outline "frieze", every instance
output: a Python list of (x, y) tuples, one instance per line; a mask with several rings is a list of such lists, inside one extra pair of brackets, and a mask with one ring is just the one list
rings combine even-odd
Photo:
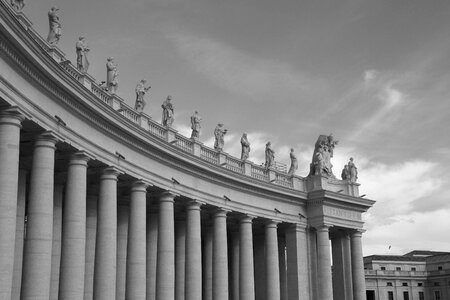
[(323, 210), (324, 215), (331, 216), (348, 219), (355, 220), (361, 220), (361, 213), (354, 211), (339, 208), (333, 207), (325, 206), (324, 205)]

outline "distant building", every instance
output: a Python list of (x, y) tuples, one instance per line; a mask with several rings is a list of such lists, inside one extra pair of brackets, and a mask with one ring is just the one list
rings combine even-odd
[(403, 255), (375, 255), (364, 257), (364, 263), (367, 300), (450, 300), (450, 252), (442, 252), (416, 250)]

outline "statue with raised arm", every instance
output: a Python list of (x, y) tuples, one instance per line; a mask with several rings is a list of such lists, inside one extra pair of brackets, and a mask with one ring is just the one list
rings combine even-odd
[(197, 111), (195, 111), (193, 115), (191, 117), (191, 127), (192, 131), (191, 135), (191, 139), (193, 139), (197, 140), (199, 137), (201, 126), (200, 121), (201, 123), (201, 117), (199, 116)]
[(117, 65), (114, 61), (114, 57), (109, 57), (106, 64), (107, 72), (106, 88), (110, 93), (115, 94), (117, 90), (118, 86), (118, 74)]
[(135, 110), (140, 113), (144, 111), (143, 110), (146, 104), (146, 102), (144, 98), (145, 93), (151, 88), (150, 86), (146, 87), (145, 85), (147, 80), (143, 79), (136, 85), (135, 91), (136, 95)]
[(216, 127), (214, 131), (215, 140), (214, 149), (218, 151), (223, 151), (224, 143), (224, 137), (227, 132), (227, 129), (223, 128), (223, 124), (221, 123), (219, 123)]
[(271, 148), (271, 143), (270, 141), (266, 144), (265, 153), (265, 166), (268, 170), (268, 168), (274, 167), (275, 160), (275, 156), (274, 155), (275, 151)]
[(245, 161), (246, 160), (249, 158), (250, 146), (250, 144), (247, 138), (247, 134), (245, 133), (244, 132), (241, 138), (241, 148), (242, 146), (241, 155), (241, 160)]
[(11, 4), (13, 8), (17, 11), (21, 11), (25, 5), (23, 0), (11, 0)]
[(311, 164), (310, 165), (310, 172), (308, 176), (319, 175), (328, 177), (335, 178), (335, 177), (332, 171), (332, 166), (331, 159), (333, 156), (334, 149), (338, 142), (334, 140), (332, 134), (328, 135), (320, 135), (316, 142)]
[(53, 7), (52, 7), (48, 13), (49, 25), (49, 33), (47, 39), (48, 42), (52, 45), (56, 45), (59, 41), (62, 33), (60, 20), (59, 19), (58, 13), (59, 9), (55, 6)]
[(164, 126), (171, 127), (174, 120), (174, 108), (171, 102), (171, 97), (169, 94), (166, 99), (161, 106), (163, 108), (162, 117), (162, 125)]
[(295, 149), (291, 148), (290, 155), (291, 163), (290, 168), (288, 172), (289, 177), (290, 176), (294, 175), (294, 174), (298, 168), (298, 163), (295, 153), (294, 155), (294, 150)]
[(353, 161), (353, 158), (351, 157), (347, 165), (349, 170), (350, 175), (349, 178), (351, 183), (356, 183), (356, 182), (358, 178), (358, 172), (356, 167)]
[(86, 73), (88, 69), (89, 65), (89, 62), (87, 58), (87, 54), (90, 50), (85, 41), (85, 39), (82, 35), (76, 43), (77, 64), (77, 69), (81, 72)]

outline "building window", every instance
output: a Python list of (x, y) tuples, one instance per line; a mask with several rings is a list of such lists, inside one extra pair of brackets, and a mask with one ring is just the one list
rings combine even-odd
[(386, 270), (386, 267), (381, 267), (381, 270)]
[(423, 283), (419, 282), (418, 285), (419, 287), (423, 286)]
[(441, 296), (440, 291), (434, 291), (434, 300), (441, 300)]
[(402, 282), (402, 286), (408, 286), (408, 283), (404, 282), (403, 284)]
[(434, 286), (440, 286), (440, 283), (438, 282), (434, 282)]
[(387, 282), (387, 286), (393, 286), (392, 282)]
[(424, 292), (419, 291), (421, 292), (418, 293), (419, 299), (420, 300), (424, 300)]
[(442, 270), (443, 269), (442, 266), (438, 266), (438, 270)]
[(401, 271), (401, 267), (396, 267), (396, 271)]
[(388, 291), (388, 300), (394, 300), (394, 295), (392, 291)]
[(404, 291), (403, 294), (403, 300), (409, 300), (409, 295), (408, 291)]
[(416, 269), (417, 268), (413, 267), (412, 266), (411, 271), (416, 271)]

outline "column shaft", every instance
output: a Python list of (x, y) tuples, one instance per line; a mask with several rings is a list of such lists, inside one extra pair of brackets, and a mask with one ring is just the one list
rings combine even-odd
[(118, 207), (117, 226), (117, 249), (116, 282), (116, 300), (125, 300), (126, 292), (126, 279), (127, 257), (128, 231), (129, 221), (129, 215), (130, 209), (126, 202), (125, 204), (126, 199), (121, 199)]
[(363, 260), (362, 245), (361, 240), (362, 234), (360, 231), (356, 231), (351, 234), (351, 258), (352, 266), (353, 288), (353, 294), (355, 300), (366, 300), (365, 282), (364, 267)]
[(174, 258), (175, 254), (174, 230), (174, 195), (170, 193), (164, 193), (160, 196), (159, 211), (158, 245), (156, 289), (156, 300), (163, 300), (174, 299), (175, 295), (175, 265)]
[(141, 181), (133, 182), (133, 185), (131, 191), (130, 212), (128, 240), (127, 261), (126, 284), (126, 299), (146, 300), (146, 213), (146, 189), (148, 185)]
[(319, 282), (318, 293), (319, 299), (326, 300), (333, 300), (332, 284), (331, 263), (330, 251), (329, 230), (328, 226), (322, 226), (317, 229), (317, 242), (318, 264), (318, 284)]
[(239, 232), (234, 232), (232, 235), (232, 284), (231, 282), (232, 288), (232, 292), (231, 290), (232, 295), (231, 299), (234, 300), (239, 300), (239, 257), (240, 253), (239, 246), (239, 241), (240, 237)]
[(175, 300), (184, 300), (185, 296), (185, 277), (186, 255), (186, 224), (185, 220), (180, 219), (175, 221)]
[(146, 298), (148, 300), (155, 300), (156, 294), (157, 257), (158, 231), (158, 213), (150, 213), (147, 223), (147, 277), (146, 291), (147, 289)]
[(19, 155), (20, 133), (21, 123), (23, 119), (19, 112), (12, 109), (0, 112), (0, 207), (0, 299), (10, 299), (12, 290), (14, 262), (16, 226), (17, 203), (19, 164)]
[(229, 296), (228, 287), (228, 255), (227, 238), (226, 211), (222, 210), (218, 210), (214, 213), (213, 238), (213, 250), (212, 273), (212, 300), (228, 300)]
[(39, 136), (35, 143), (30, 181), (30, 186), (28, 207), (27, 214), (27, 228), (24, 252), (24, 261), (22, 285), (22, 300), (48, 300), (50, 297), (50, 290), (52, 255), (53, 231), (53, 210), (54, 178), (55, 146), (57, 140), (50, 133), (46, 133)]
[(239, 285), (240, 289), (239, 298), (244, 300), (254, 300), (255, 298), (254, 274), (253, 253), (253, 243), (252, 222), (252, 218), (247, 216), (240, 219), (240, 260)]
[(213, 265), (212, 267), (213, 259), (213, 228), (207, 225), (204, 236), (203, 251), (203, 264), (202, 262), (203, 269), (203, 300), (213, 300), (213, 291), (212, 293), (213, 285), (212, 286), (213, 278)]
[(288, 298), (289, 300), (300, 299), (309, 299), (310, 297), (309, 274), (306, 237), (306, 232), (304, 227), (298, 224), (294, 224), (287, 230), (286, 235), (287, 272)]
[(350, 236), (348, 233), (344, 233), (343, 238), (343, 247), (344, 265), (345, 289), (348, 300), (349, 299), (353, 300), (353, 284), (352, 273), (351, 252), (351, 245)]
[(287, 287), (287, 275), (286, 254), (286, 247), (285, 238), (281, 236), (278, 242), (279, 263), (280, 289), (280, 300), (288, 300)]
[(13, 283), (11, 300), (20, 300), (20, 292), (22, 276), (23, 256), (25, 220), (26, 193), (27, 175), (28, 171), (21, 169), (19, 172), (18, 193), (17, 208), (16, 237), (15, 245), (14, 266)]
[(54, 196), (53, 219), (53, 233), (52, 252), (51, 273), (50, 296), (50, 300), (58, 300), (59, 286), (60, 275), (61, 257), (61, 243), (62, 231), (63, 201), (64, 187), (63, 183), (55, 183), (54, 188)]
[(84, 297), (85, 263), (86, 235), (86, 204), (87, 182), (87, 163), (89, 159), (84, 153), (80, 152), (73, 155), (69, 164), (64, 206), (62, 244), (59, 290), (59, 299), (81, 299)]
[(116, 294), (117, 240), (117, 184), (119, 172), (115, 168), (109, 167), (104, 170), (100, 178), (100, 187), (97, 211), (97, 225), (95, 257), (94, 284), (94, 300), (110, 300), (116, 298)]
[(95, 255), (97, 223), (97, 206), (98, 196), (94, 195), (90, 195), (87, 197), (86, 228), (86, 238), (85, 261), (85, 273), (84, 296), (84, 300), (93, 300), (94, 286)]
[(202, 260), (201, 237), (201, 218), (200, 203), (196, 202), (190, 202), (187, 207), (186, 224), (186, 257), (185, 280), (185, 300), (196, 300), (202, 298)]
[(275, 300), (280, 300), (280, 290), (279, 263), (278, 246), (277, 227), (277, 223), (271, 222), (265, 225), (265, 239), (266, 273), (266, 299)]

